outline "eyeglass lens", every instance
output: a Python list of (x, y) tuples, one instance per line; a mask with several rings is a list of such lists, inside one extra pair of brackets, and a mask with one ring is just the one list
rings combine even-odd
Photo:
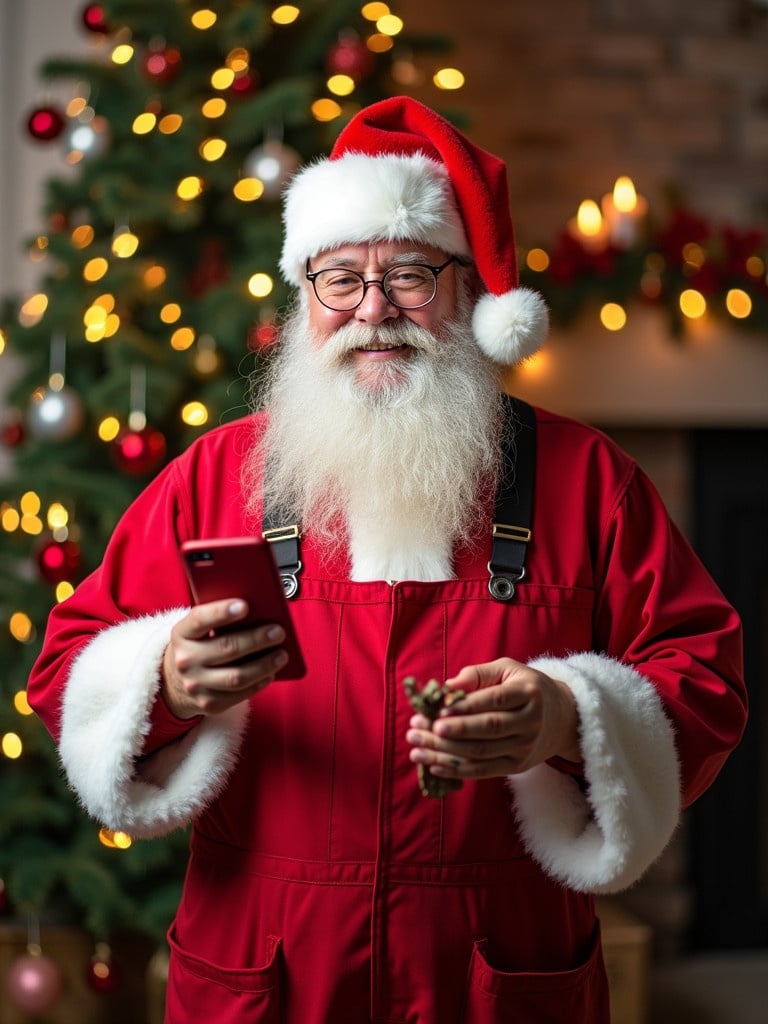
[[(436, 293), (436, 276), (430, 267), (419, 265), (404, 265), (392, 268), (384, 274), (380, 283), (388, 300), (400, 308), (416, 308), (429, 303)], [(339, 311), (351, 310), (362, 302), (366, 288), (366, 280), (356, 272), (341, 268), (331, 268), (315, 273), (313, 282), (317, 296), (323, 304)], [(380, 282), (367, 282), (375, 284)]]

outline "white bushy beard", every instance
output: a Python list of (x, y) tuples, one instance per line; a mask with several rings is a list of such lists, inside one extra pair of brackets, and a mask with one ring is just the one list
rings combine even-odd
[[(480, 351), (472, 336), (468, 300), (460, 298), (458, 315), (442, 326), (438, 336), (402, 317), (391, 324), (371, 326), (351, 320), (324, 343), (313, 343), (305, 301), (287, 318), (281, 337), (281, 349), (270, 369), (263, 403), (271, 414), (264, 441), (268, 467), (263, 496), (281, 515), (281, 522), (298, 522), (315, 537), (324, 556), (333, 556), (348, 544), (352, 580), (446, 579), (453, 576), (453, 550), (476, 543), (478, 514), (494, 491), (499, 467), (500, 400), (497, 372)], [(363, 345), (379, 342), (406, 343), (414, 349), (401, 359), (378, 362), (365, 367), (365, 381), (346, 353)], [(263, 465), (261, 453), (254, 451), (244, 473), (252, 507), (259, 505), (254, 487)]]

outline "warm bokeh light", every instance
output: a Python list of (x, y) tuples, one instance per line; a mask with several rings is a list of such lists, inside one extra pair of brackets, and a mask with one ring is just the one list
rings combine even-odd
[(74, 228), (71, 234), (72, 244), (78, 249), (85, 249), (94, 241), (95, 233), (94, 229), (91, 225), (85, 224)]
[(369, 50), (374, 53), (385, 53), (394, 48), (394, 42), (392, 37), (383, 33), (378, 32), (370, 35), (366, 40), (366, 45)]
[(163, 134), (168, 135), (173, 134), (179, 130), (183, 123), (183, 119), (181, 115), (171, 113), (162, 117), (158, 123), (158, 130)]
[(342, 96), (348, 96), (355, 90), (355, 82), (350, 76), (343, 74), (337, 74), (332, 76), (328, 79), (326, 84), (329, 91), (335, 95)]
[(205, 102), (201, 109), (203, 116), (209, 119), (217, 119), (225, 114), (227, 107), (227, 103), (222, 97), (213, 97)]
[(237, 47), (230, 51), (226, 58), (225, 63), (236, 75), (244, 73), (249, 69), (250, 63), (250, 54), (244, 47)]
[(529, 269), (535, 272), (542, 272), (546, 271), (550, 264), (550, 258), (547, 252), (540, 248), (533, 248), (527, 253), (526, 260), (526, 264)]
[(262, 272), (259, 272), (252, 275), (248, 282), (248, 290), (255, 298), (264, 298), (272, 292), (274, 286), (274, 282), (270, 275)]
[(619, 331), (626, 325), (627, 319), (627, 314), (623, 307), (616, 303), (610, 302), (603, 305), (600, 311), (600, 318), (601, 322), (606, 329), (613, 331)]
[(119, 65), (124, 65), (130, 62), (134, 54), (134, 48), (129, 44), (123, 43), (117, 45), (113, 50), (111, 56), (112, 62)]
[(379, 32), (389, 36), (394, 36), (400, 33), (404, 26), (403, 20), (395, 15), (390, 14), (386, 14), (376, 20), (376, 26)]
[(184, 351), (190, 348), (194, 343), (196, 335), (193, 329), (189, 327), (180, 327), (171, 335), (170, 342), (171, 347), (177, 351)]
[(108, 261), (102, 257), (95, 257), (87, 262), (83, 269), (83, 278), (87, 281), (92, 283), (97, 281), (104, 277), (109, 268)]
[(680, 309), (685, 316), (691, 319), (697, 319), (701, 317), (705, 314), (707, 306), (704, 296), (698, 291), (694, 289), (686, 289), (681, 294), (679, 300)]
[(128, 849), (132, 844), (132, 839), (127, 833), (111, 830), (104, 827), (99, 830), (98, 837), (101, 844), (108, 848), (115, 849)]
[(212, 87), (220, 91), (228, 89), (232, 84), (235, 78), (235, 73), (231, 68), (226, 67), (215, 70), (210, 79)]
[(633, 182), (631, 178), (627, 176), (620, 176), (615, 182), (613, 190), (613, 202), (616, 210), (621, 213), (630, 213), (635, 210), (637, 203), (637, 193)]
[(132, 131), (138, 135), (143, 135), (147, 134), (153, 130), (157, 123), (157, 115), (151, 112), (144, 112), (135, 118), (132, 125)]
[(766, 271), (766, 265), (763, 259), (758, 256), (754, 255), (747, 258), (745, 262), (745, 267), (747, 272), (751, 277), (758, 278), (762, 278)]
[(13, 638), (22, 643), (28, 643), (33, 635), (34, 631), (32, 621), (26, 613), (20, 611), (16, 611), (10, 616), (9, 623), (9, 629)]
[(55, 597), (57, 602), (60, 603), (70, 597), (74, 592), (74, 586), (68, 581), (61, 581), (56, 585), (55, 592)]
[(58, 502), (54, 502), (49, 506), (46, 517), (48, 527), (52, 530), (60, 529), (68, 524), (69, 520), (69, 515), (68, 511), (64, 505)]
[(16, 733), (8, 732), (1, 737), (0, 746), (5, 757), (12, 760), (18, 759), (21, 755), (23, 751), (23, 745), (21, 739)]
[(257, 178), (248, 177), (238, 180), (233, 187), (233, 193), (238, 200), (245, 202), (250, 202), (258, 199), (264, 194), (264, 185), (262, 181)]
[(48, 307), (48, 297), (43, 293), (38, 293), (29, 297), (21, 306), (19, 310), (18, 317), (19, 322), (22, 326), (29, 327), (33, 326), (40, 322)]
[(462, 88), (465, 83), (465, 77), (461, 71), (455, 68), (441, 68), (433, 75), (433, 82), (439, 89), (446, 90), (456, 90)]
[(18, 510), (9, 505), (3, 505), (0, 514), (0, 526), (7, 532), (13, 532), (19, 528), (20, 524), (20, 516)]
[(110, 415), (102, 419), (98, 425), (97, 432), (99, 439), (105, 442), (111, 442), (116, 438), (120, 431), (120, 422), (117, 417)]
[(728, 311), (734, 318), (741, 319), (747, 318), (752, 313), (752, 300), (748, 293), (741, 289), (733, 288), (728, 291), (726, 298), (726, 307)]
[(120, 228), (114, 235), (111, 248), (114, 255), (120, 259), (129, 258), (134, 255), (137, 250), (139, 245), (139, 238), (127, 228)]
[(181, 417), (184, 423), (191, 426), (203, 426), (208, 420), (209, 414), (207, 408), (202, 402), (196, 401), (191, 401), (183, 406), (181, 413)]
[(159, 287), (166, 281), (167, 275), (165, 268), (158, 264), (153, 264), (145, 270), (143, 277), (144, 284), (147, 288), (152, 289)]
[(341, 106), (333, 100), (326, 98), (322, 98), (313, 102), (311, 106), (311, 111), (316, 120), (320, 122), (329, 122), (340, 116), (342, 112)]
[(202, 141), (199, 147), (199, 153), (202, 158), (209, 162), (215, 161), (221, 158), (227, 150), (227, 143), (223, 138), (213, 137)]
[(374, 22), (378, 21), (380, 18), (385, 17), (390, 14), (390, 10), (387, 4), (382, 2), (371, 2), (365, 4), (361, 10), (362, 16), (367, 20)]
[(275, 24), (285, 25), (293, 23), (299, 17), (300, 9), (294, 5), (280, 5), (273, 11), (271, 16), (272, 20)]
[(27, 491), (22, 496), (20, 500), (20, 506), (22, 513), (30, 515), (36, 515), (40, 512), (41, 506), (41, 501), (39, 495), (33, 491)]
[(682, 248), (682, 254), (684, 261), (690, 269), (698, 270), (705, 262), (707, 257), (704, 249), (697, 243), (690, 242), (685, 244)]
[(25, 717), (32, 715), (34, 713), (28, 702), (27, 695), (25, 690), (19, 690), (14, 695), (13, 702), (15, 710), (21, 715)]
[(217, 15), (212, 9), (204, 8), (196, 11), (192, 14), (190, 20), (193, 26), (200, 30), (205, 30), (210, 28), (217, 22)]
[(177, 195), (183, 200), (192, 201), (199, 196), (203, 190), (203, 180), (197, 176), (187, 176), (180, 181), (176, 191)]
[(172, 302), (164, 305), (161, 309), (159, 315), (161, 321), (166, 324), (176, 323), (180, 318), (182, 314), (181, 306), (178, 303)]
[(577, 223), (579, 231), (586, 237), (590, 237), (597, 236), (602, 231), (603, 219), (599, 206), (594, 200), (586, 199), (580, 203), (577, 214)]

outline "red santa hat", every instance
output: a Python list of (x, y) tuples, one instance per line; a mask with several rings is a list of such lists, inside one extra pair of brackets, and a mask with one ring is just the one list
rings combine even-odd
[(506, 167), (501, 159), (475, 146), (449, 122), (424, 105), (408, 97), (393, 97), (364, 108), (342, 130), (328, 158), (307, 166), (292, 179), (285, 196), (284, 215), (285, 238), (280, 265), (286, 279), (298, 287), (304, 279), (306, 261), (322, 251), (343, 245), (375, 241), (412, 241), (428, 244), (473, 261), (485, 290), (475, 305), (472, 330), (481, 349), (499, 364), (511, 364), (535, 353), (546, 336), (548, 325), (546, 306), (540, 294), (519, 286), (513, 225), (510, 214)]

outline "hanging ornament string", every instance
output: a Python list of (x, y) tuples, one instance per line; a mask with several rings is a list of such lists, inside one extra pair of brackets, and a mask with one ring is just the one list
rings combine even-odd
[(5, 986), (8, 997), (14, 1007), (28, 1014), (37, 1015), (45, 1012), (54, 1006), (63, 991), (63, 976), (56, 962), (42, 952), (39, 921), (35, 916), (28, 919), (28, 937), (26, 953), (16, 958), (12, 963), (5, 976)]
[(165, 458), (167, 447), (166, 440), (163, 434), (147, 424), (146, 405), (147, 377), (146, 367), (142, 364), (131, 367), (129, 390), (129, 413), (127, 427), (120, 432), (112, 445), (111, 454), (118, 469), (127, 475), (136, 476), (147, 475), (159, 468)]

